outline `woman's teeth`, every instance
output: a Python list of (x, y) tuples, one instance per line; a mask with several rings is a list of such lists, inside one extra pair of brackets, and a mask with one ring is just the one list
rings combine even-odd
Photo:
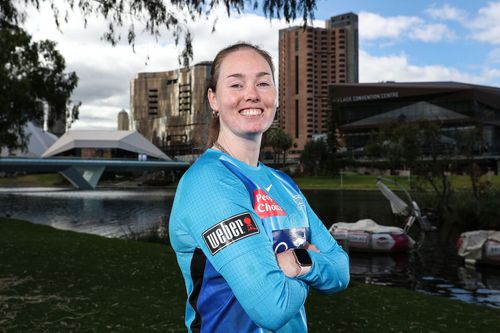
[(254, 116), (259, 115), (263, 112), (262, 111), (261, 109), (245, 109), (241, 111), (240, 110), (240, 114), (246, 116)]

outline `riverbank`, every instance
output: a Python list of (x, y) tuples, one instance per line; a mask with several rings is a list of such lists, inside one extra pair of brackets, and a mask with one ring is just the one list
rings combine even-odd
[[(166, 245), (114, 239), (59, 230), (22, 221), (0, 218), (0, 326), (4, 332), (43, 331), (55, 332), (66, 331), (154, 331), (185, 332), (183, 325), (185, 290), (173, 251)], [(490, 331), (492, 327), (500, 327), (500, 310), (461, 302), (401, 289), (352, 283), (346, 291), (333, 296), (322, 296), (312, 293), (307, 302), (308, 319), (311, 332), (331, 332), (400, 331), (409, 332)]]
[[(318, 176), (296, 177), (293, 179), (301, 189), (308, 190), (319, 189), (342, 190), (377, 190), (376, 183), (378, 176), (364, 175), (360, 175), (353, 172), (345, 172), (341, 175), (333, 176)], [(72, 187), (64, 177), (59, 174), (32, 174), (30, 175), (21, 175), (14, 178), (0, 178), (0, 187)], [(130, 188), (139, 187), (156, 187), (151, 185), (144, 185), (141, 181), (127, 180), (125, 181), (102, 181), (97, 185), (100, 187), (126, 187)], [(458, 190), (471, 190), (470, 180), (467, 176), (450, 176), (452, 186)], [(415, 180), (408, 177), (396, 177), (390, 176), (389, 178), (396, 180), (405, 188), (410, 189)], [(483, 176), (482, 181), (488, 180), (492, 185), (492, 189), (500, 189), (500, 176)], [(161, 187), (176, 188), (176, 183), (165, 185), (158, 185)], [(395, 188), (392, 184), (388, 183), (389, 187)]]
[[(294, 180), (301, 189), (326, 189), (335, 190), (339, 189), (348, 190), (377, 190), (376, 183), (378, 176), (366, 175), (361, 175), (351, 172), (346, 172), (341, 175), (333, 176), (319, 176), (295, 177)], [(458, 190), (471, 190), (471, 184), (468, 176), (463, 176), (455, 175), (450, 177), (452, 187)], [(387, 176), (386, 178), (397, 180), (404, 188), (409, 189), (415, 184), (415, 178), (407, 177), (403, 177)], [(500, 189), (500, 176), (485, 176), (481, 177), (481, 181), (488, 181), (492, 184), (492, 189)], [(389, 183), (387, 183), (388, 186), (396, 189), (396, 187)]]
[(5, 177), (0, 177), (0, 187), (68, 187), (72, 185), (61, 175), (57, 173), (52, 173), (50, 174), (33, 174), (21, 175)]
[[(67, 179), (60, 174), (56, 173), (51, 174), (32, 174), (20, 175), (9, 177), (0, 177), (0, 187), (7, 188), (30, 187), (38, 188), (41, 187), (53, 187), (74, 188)], [(170, 184), (172, 183), (153, 185), (144, 184), (144, 181), (139, 179), (127, 179), (125, 180), (100, 180), (98, 184), (98, 188), (112, 188), (110, 187), (123, 188), (159, 187), (166, 188), (175, 188), (177, 184)]]

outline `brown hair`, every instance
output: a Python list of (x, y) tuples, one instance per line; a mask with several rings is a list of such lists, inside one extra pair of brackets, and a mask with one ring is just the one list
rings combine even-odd
[[(266, 51), (255, 45), (250, 44), (245, 42), (239, 42), (225, 48), (218, 52), (212, 63), (211, 70), (211, 75), (208, 86), (207, 93), (209, 88), (214, 92), (216, 92), (216, 88), (219, 77), (220, 67), (222, 63), (226, 56), (236, 51), (243, 49), (249, 49), (253, 50), (263, 57), (269, 65), (272, 73), (272, 77), (274, 82), (274, 72), (275, 70), (271, 55)], [(210, 148), (218, 138), (220, 127), (220, 121), (218, 116), (213, 116), (210, 121), (208, 136), (207, 147)]]

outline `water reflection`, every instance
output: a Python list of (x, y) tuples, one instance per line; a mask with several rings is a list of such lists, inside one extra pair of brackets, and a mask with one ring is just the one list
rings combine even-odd
[[(500, 268), (495, 269), (495, 268), (486, 266), (474, 267), (464, 266), (458, 268), (458, 275), (460, 283), (464, 291), (459, 295), (463, 297), (457, 297), (457, 298), (475, 303), (480, 303), (495, 306), (500, 306)], [(464, 299), (464, 294), (467, 299)]]
[[(350, 253), (350, 266), (352, 279), (363, 283), (407, 288), (427, 293), (500, 308), (500, 267), (465, 267), (461, 258), (457, 255), (455, 245), (456, 235), (448, 230), (440, 230), (428, 233), (422, 247), (418, 252), (387, 255), (364, 253)], [(313, 190), (304, 192), (310, 204), (328, 228), (334, 222), (354, 222), (361, 219), (370, 218), (383, 225), (402, 226), (402, 221), (392, 214), (389, 203), (378, 191), (343, 191)]]
[(351, 277), (356, 280), (366, 283), (371, 284), (389, 286), (394, 286), (411, 287), (412, 285), (411, 281), (413, 276), (408, 270), (409, 266), (409, 256), (406, 254), (380, 255), (374, 254), (350, 253), (350, 267)]
[(82, 232), (102, 235), (108, 237), (121, 237), (129, 234), (141, 232), (155, 226), (162, 216), (168, 216), (173, 202), (174, 190), (164, 190), (138, 189), (128, 190), (102, 189), (95, 191), (80, 191), (65, 189), (26, 188), (24, 189), (0, 189), (0, 211), (5, 215), (30, 221), (34, 223), (46, 224), (61, 229), (67, 229)]
[[(0, 189), (0, 214), (53, 226), (58, 228), (103, 235), (109, 237), (118, 237), (133, 233), (139, 233), (149, 228), (156, 226), (162, 216), (168, 216), (172, 206), (175, 189), (100, 189), (93, 191), (78, 191), (70, 189), (52, 188), (19, 188), (17, 189)], [(455, 238), (444, 229), (428, 234), (420, 251), (412, 254), (386, 255), (350, 253), (350, 262), (352, 279), (371, 284), (402, 287), (461, 300), (500, 308), (500, 267), (486, 268), (469, 268), (464, 266), (455, 249)], [(380, 193), (373, 191), (304, 191), (308, 201), (327, 227), (336, 222), (352, 222), (365, 218), (371, 218), (380, 224), (400, 226), (401, 221), (392, 214), (389, 203)]]
[(445, 296), (453, 299), (500, 308), (500, 269), (488, 267), (474, 267), (458, 266), (454, 272), (450, 272), (447, 277), (422, 274), (422, 268), (423, 262), (416, 263), (415, 254), (381, 255), (370, 254), (350, 253), (350, 260), (351, 278), (356, 281), (376, 285), (400, 287), (416, 290), (429, 294)]

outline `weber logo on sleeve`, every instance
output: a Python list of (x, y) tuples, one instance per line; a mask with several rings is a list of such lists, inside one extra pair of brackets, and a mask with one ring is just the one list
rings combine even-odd
[(259, 230), (255, 222), (249, 213), (243, 213), (229, 218), (215, 225), (203, 233), (203, 237), (212, 255), (214, 255), (221, 250), (231, 244), (243, 238), (259, 233)]

